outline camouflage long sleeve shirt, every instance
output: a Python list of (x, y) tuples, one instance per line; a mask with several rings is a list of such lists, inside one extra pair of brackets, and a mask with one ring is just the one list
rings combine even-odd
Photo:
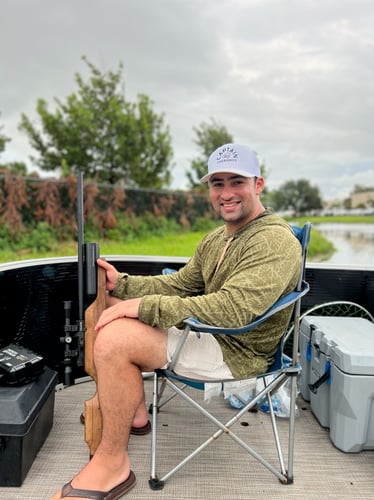
[[(220, 227), (207, 235), (200, 243), (194, 255), (183, 268), (173, 274), (157, 276), (131, 276), (121, 273), (112, 294), (118, 298), (142, 297), (139, 310), (139, 319), (146, 324), (167, 328), (174, 325), (182, 327), (184, 318), (194, 317), (204, 323), (225, 327), (242, 326), (249, 323), (264, 312), (279, 298), (293, 289), (297, 281), (301, 256), (301, 247), (287, 223), (268, 208), (258, 217), (234, 233), (218, 269), (216, 268), (228, 239), (225, 226)], [(280, 337), (283, 333), (291, 312), (289, 308), (278, 313), (271, 319), (250, 332), (239, 335), (217, 335), (216, 337), (221, 346), (225, 361), (236, 379), (263, 373), (272, 362)]]

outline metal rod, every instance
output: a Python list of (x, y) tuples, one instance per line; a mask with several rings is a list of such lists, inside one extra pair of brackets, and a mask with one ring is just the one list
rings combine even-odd
[(84, 241), (84, 213), (83, 190), (83, 173), (80, 171), (78, 171), (77, 176), (77, 215), (78, 237), (78, 296), (79, 318), (81, 320), (83, 319), (84, 309), (84, 249), (83, 245)]

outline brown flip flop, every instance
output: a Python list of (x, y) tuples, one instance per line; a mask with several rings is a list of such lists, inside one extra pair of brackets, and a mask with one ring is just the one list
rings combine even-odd
[(136, 478), (134, 473), (131, 470), (129, 477), (124, 481), (110, 490), (111, 491), (104, 491), (92, 490), (78, 489), (71, 486), (71, 481), (63, 486), (61, 493), (61, 499), (65, 498), (74, 497), (88, 498), (94, 500), (118, 500), (135, 486), (136, 482)]
[(130, 432), (131, 435), (141, 436), (146, 435), (150, 433), (152, 428), (151, 426), (151, 422), (148, 420), (146, 424), (144, 426), (140, 427), (131, 427)]
[[(148, 435), (151, 431), (151, 424), (149, 420), (148, 421), (144, 426), (140, 427), (134, 427), (132, 426), (130, 430), (130, 434), (138, 436)], [(85, 422), (85, 418), (84, 413), (80, 413), (80, 421), (84, 426)]]

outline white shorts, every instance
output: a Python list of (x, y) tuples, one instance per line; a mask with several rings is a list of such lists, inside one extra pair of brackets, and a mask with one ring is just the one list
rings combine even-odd
[[(221, 348), (214, 335), (203, 332), (196, 334), (196, 332), (190, 332), (186, 340), (174, 369), (177, 374), (192, 378), (201, 378), (207, 380), (221, 380), (234, 378), (227, 364), (224, 362)], [(175, 327), (171, 327), (168, 331), (168, 361), (170, 362), (172, 354), (174, 353), (183, 330), (180, 330)]]

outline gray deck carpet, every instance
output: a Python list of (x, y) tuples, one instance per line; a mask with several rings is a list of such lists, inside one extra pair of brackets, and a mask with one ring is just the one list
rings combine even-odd
[[(311, 412), (308, 403), (298, 399), (299, 415), (297, 422), (294, 467), (294, 485), (283, 485), (269, 472), (237, 446), (231, 439), (223, 436), (214, 443), (168, 481), (162, 491), (151, 491), (148, 485), (150, 461), (150, 436), (131, 436), (129, 448), (133, 469), (137, 477), (137, 486), (123, 498), (144, 500), (179, 499), (209, 500), (258, 499), (262, 498), (275, 499), (374, 499), (374, 450), (353, 454), (344, 453), (334, 447), (329, 438), (328, 430), (321, 428)], [(56, 392), (54, 424), (50, 434), (36, 458), (22, 486), (8, 488), (0, 487), (0, 498), (5, 500), (40, 500), (47, 499), (76, 473), (88, 460), (88, 452), (83, 436), (83, 427), (78, 420), (85, 401), (93, 395), (94, 383), (89, 381)], [(160, 463), (161, 474), (178, 459), (183, 458), (183, 451), (209, 436), (214, 427), (177, 397), (160, 414), (159, 438), (162, 452)], [(238, 425), (238, 433), (242, 436), (250, 433), (253, 446), (257, 446), (271, 462), (274, 455), (272, 437), (267, 415), (262, 412), (247, 414)], [(210, 405), (219, 417), (231, 415), (232, 411), (222, 398), (212, 400)], [(145, 379), (145, 386), (148, 402), (152, 392), (152, 379)], [(280, 419), (281, 439), (285, 434), (287, 422)]]

